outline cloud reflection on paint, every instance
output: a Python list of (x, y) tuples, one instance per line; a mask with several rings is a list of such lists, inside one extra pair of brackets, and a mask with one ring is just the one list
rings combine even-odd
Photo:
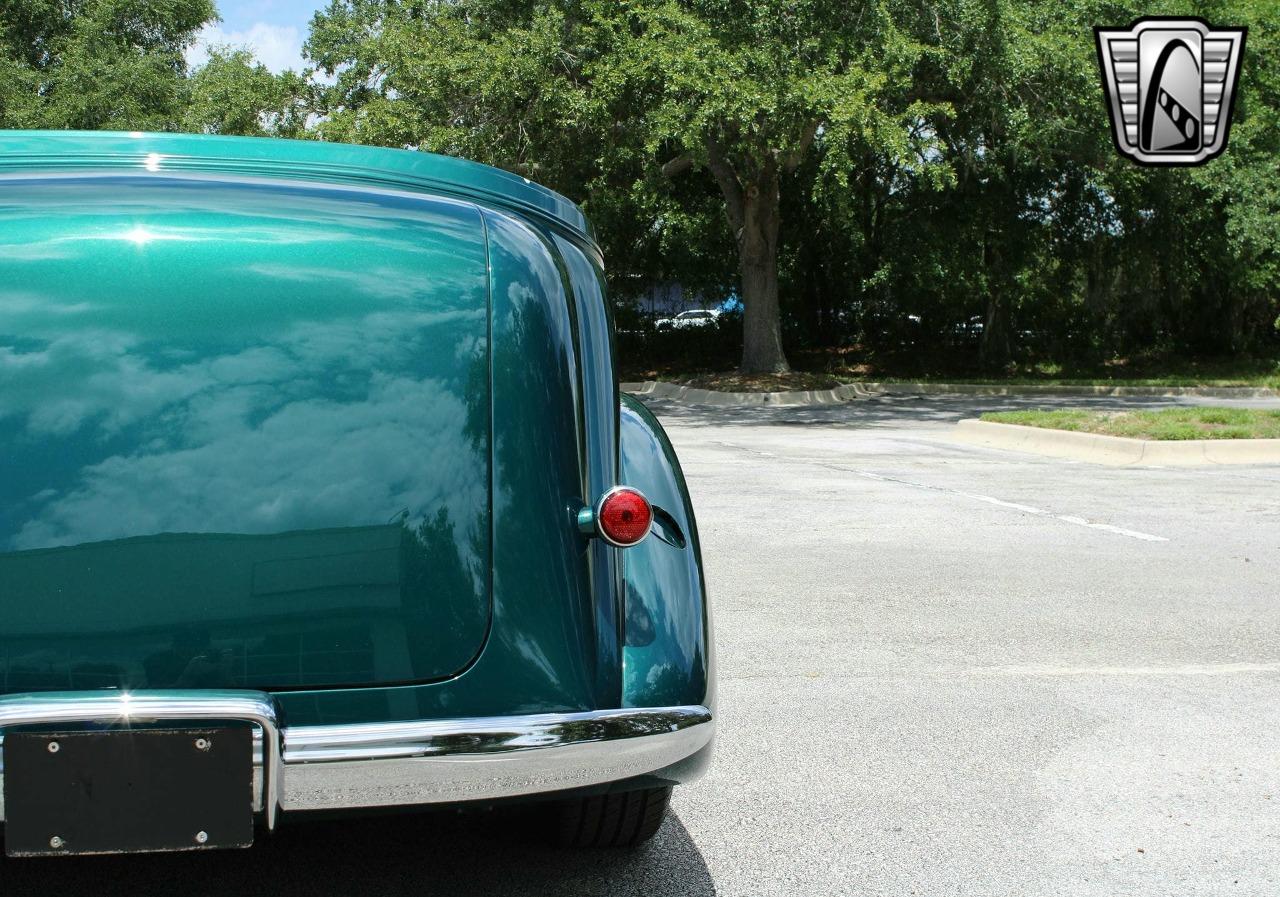
[[(434, 315), (427, 313), (378, 314), (333, 325), (301, 324), (274, 345), (257, 346), (165, 369), (151, 363), (128, 336), (97, 333), (60, 339), (41, 352), (0, 355), (7, 382), (26, 380), (2, 412), (27, 414), (22, 438), (45, 440), (77, 434), (101, 441), (133, 428), (130, 448), (83, 467), (73, 486), (44, 491), (31, 516), (10, 539), (16, 550), (164, 532), (275, 532), (382, 520), (402, 507), (418, 514), (450, 501), (479, 508), (485, 501), (486, 486), (477, 448), (460, 440), (469, 411), (455, 389), (439, 378), (414, 378), (387, 363), (421, 348), (421, 334), (441, 320), (483, 317), (480, 311)], [(82, 384), (77, 392), (58, 388), (71, 381)]]
[(490, 450), (488, 271), (480, 213), (467, 203), (395, 192), (278, 181), (171, 176), (161, 170), (142, 177), (83, 174), (7, 179), (0, 211), (0, 593), (15, 599), (0, 603), (0, 676), (26, 690), (113, 687), (264, 687), (427, 680), (461, 670), (483, 639), (490, 613)]
[[(405, 508), (411, 525), (448, 510), (460, 553), (470, 555), (486, 543), (488, 445), (475, 434), (487, 434), (487, 404), (474, 379), (488, 370), (484, 253), (467, 207), (447, 202), (424, 207), (396, 196), (369, 198), (341, 192), (226, 188), (218, 209), (202, 208), (209, 198), (181, 180), (123, 198), (70, 180), (65, 185), (33, 185), (40, 198), (23, 207), (19, 188), (6, 218), (14, 225), (0, 243), (0, 436), (10, 455), (5, 514), (0, 514), (0, 549), (25, 550), (167, 532), (270, 532), (383, 523)], [(70, 277), (76, 269), (101, 271), (99, 278)]]

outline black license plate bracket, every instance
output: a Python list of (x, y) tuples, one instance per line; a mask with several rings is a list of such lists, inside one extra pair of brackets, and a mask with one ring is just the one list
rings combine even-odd
[(65, 732), (7, 732), (3, 740), (5, 849), (8, 856), (157, 852), (251, 846), (253, 839), (253, 785), (252, 728), (242, 725)]

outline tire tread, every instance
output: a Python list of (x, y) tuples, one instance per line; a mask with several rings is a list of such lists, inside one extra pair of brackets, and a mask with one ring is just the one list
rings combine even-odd
[(670, 786), (650, 789), (592, 796), (565, 801), (558, 805), (559, 819), (556, 829), (556, 840), (561, 846), (587, 848), (608, 848), (633, 847), (650, 839), (660, 827), (668, 807), (671, 793)]

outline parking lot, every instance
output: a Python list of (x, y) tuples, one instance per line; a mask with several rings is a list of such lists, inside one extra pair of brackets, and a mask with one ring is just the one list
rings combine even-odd
[[(676, 793), (673, 815), (653, 843), (633, 854), (561, 853), (522, 843), (506, 818), (396, 817), (292, 825), (252, 852), (0, 864), (0, 891), (6, 894), (327, 894), (960, 895), (1275, 895), (1280, 882), (1280, 467), (1117, 469), (951, 443), (950, 426), (979, 410), (1043, 406), (1050, 400), (899, 396), (818, 408), (709, 409), (654, 403), (680, 453), (697, 509), (716, 618), (720, 688), (718, 755), (707, 778)], [(1071, 399), (1056, 404), (1153, 405), (1170, 400)]]

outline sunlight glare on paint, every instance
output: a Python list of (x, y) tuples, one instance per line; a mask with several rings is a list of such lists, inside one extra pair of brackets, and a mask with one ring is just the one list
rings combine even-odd
[(186, 232), (158, 232), (140, 224), (136, 224), (126, 230), (109, 230), (85, 237), (89, 239), (102, 240), (117, 240), (131, 243), (138, 247), (144, 247), (152, 243), (163, 241), (197, 242), (201, 240), (201, 236)]
[(149, 230), (144, 226), (138, 225), (123, 233), (121, 238), (130, 242), (139, 247), (145, 246), (152, 242), (159, 240), (175, 240), (180, 238), (173, 235), (168, 235), (158, 234)]

